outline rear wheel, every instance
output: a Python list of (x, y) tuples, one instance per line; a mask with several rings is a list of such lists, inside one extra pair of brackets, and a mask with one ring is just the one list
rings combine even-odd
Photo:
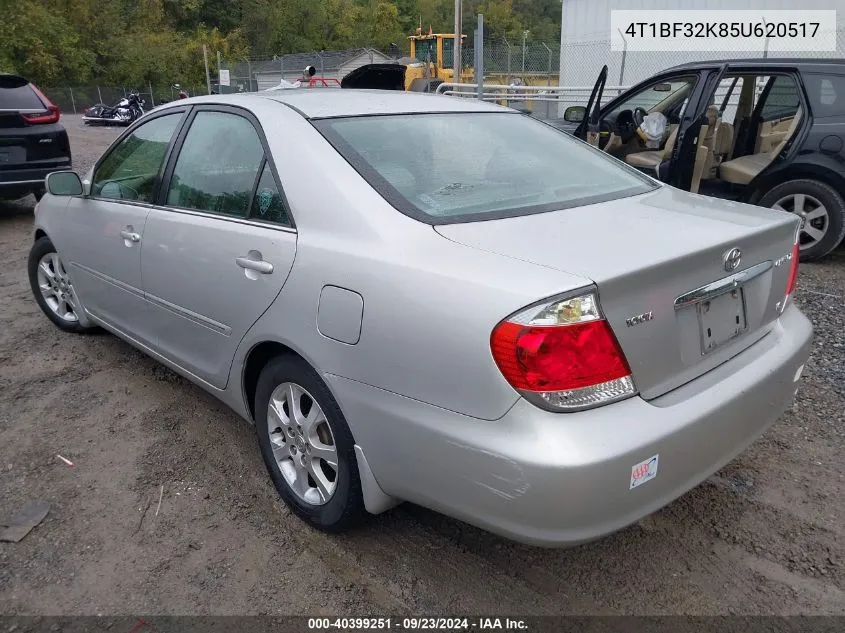
[(775, 187), (760, 198), (759, 205), (793, 213), (801, 217), (802, 225), (799, 239), (800, 261), (813, 261), (825, 256), (838, 246), (845, 236), (845, 200), (841, 194), (827, 184), (813, 180), (800, 179), (785, 182)]
[(354, 526), (366, 516), (352, 435), (334, 397), (314, 370), (302, 359), (292, 356), (280, 356), (270, 361), (260, 374), (256, 392), (256, 430), (263, 459), (279, 494), (293, 512), (316, 528), (329, 532), (340, 532)]
[(79, 323), (79, 315), (81, 308), (68, 272), (63, 261), (48, 237), (44, 236), (38, 239), (31, 249), (28, 260), (28, 274), (32, 291), (38, 305), (49, 319), (62, 330), (74, 333), (86, 333), (97, 329), (84, 326)]

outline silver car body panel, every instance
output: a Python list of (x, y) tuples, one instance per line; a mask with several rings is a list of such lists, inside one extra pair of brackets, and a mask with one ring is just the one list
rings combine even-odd
[[(145, 205), (103, 203), (81, 197), (67, 201), (47, 194), (39, 205), (35, 224), (70, 262), (83, 306), (94, 320), (215, 395), (248, 421), (252, 417), (243, 379), (251, 350), (271, 341), (297, 352), (324, 377), (353, 431), (367, 506), (374, 513), (407, 499), (519, 540), (544, 545), (570, 545), (614, 531), (661, 507), (721, 467), (768, 427), (787, 407), (810, 349), (811, 325), (793, 304), (780, 313), (789, 266), (767, 268), (745, 292), (749, 323), (743, 335), (704, 357), (692, 343), (675, 299), (727, 276), (721, 257), (733, 246), (743, 249), (738, 271), (781, 258), (791, 245), (796, 220), (787, 214), (695, 196), (663, 186), (651, 193), (606, 203), (525, 217), (432, 227), (397, 212), (320, 136), (306, 117), (437, 111), (503, 111), (499, 106), (421, 94), (320, 90), (182, 100), (172, 107), (219, 102), (249, 109), (261, 124), (297, 228), (267, 228), (251, 223)], [(595, 290), (644, 395), (579, 413), (550, 413), (526, 401), (506, 382), (490, 354), (490, 333), (502, 319), (545, 298), (586, 289)], [(659, 454), (658, 476), (637, 488), (629, 487), (632, 466)], [(254, 250), (273, 265), (273, 274), (248, 276), (235, 260)], [(120, 238), (127, 225), (140, 234), (140, 250)], [(349, 311), (343, 317), (319, 311), (328, 286), (331, 308)]]

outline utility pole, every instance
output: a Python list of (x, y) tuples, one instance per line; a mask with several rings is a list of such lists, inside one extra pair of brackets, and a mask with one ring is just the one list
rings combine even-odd
[(529, 30), (523, 30), (522, 47), (522, 68), (523, 82), (527, 84), (525, 77), (526, 50), (526, 41), (529, 34)]
[(218, 91), (221, 95), (222, 94), (222, 90), (220, 78), (221, 64), (221, 53), (218, 49), (217, 54), (217, 68), (218, 72), (217, 76), (218, 80)]
[(211, 95), (211, 84), (209, 70), (207, 52), (207, 46), (203, 43), (203, 53), (205, 69), (207, 86), (207, 94)]
[(454, 81), (459, 83), (461, 81), (462, 61), (462, 0), (455, 0), (455, 9), (454, 52), (453, 69), (454, 67)]

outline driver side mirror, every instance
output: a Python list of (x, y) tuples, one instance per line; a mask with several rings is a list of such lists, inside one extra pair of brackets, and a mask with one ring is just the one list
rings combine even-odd
[(48, 191), (51, 195), (60, 196), (78, 196), (84, 193), (83, 185), (79, 176), (74, 171), (61, 171), (48, 174), (45, 185)]
[(587, 110), (585, 106), (570, 106), (565, 110), (563, 119), (568, 122), (575, 123), (581, 123), (585, 119)]

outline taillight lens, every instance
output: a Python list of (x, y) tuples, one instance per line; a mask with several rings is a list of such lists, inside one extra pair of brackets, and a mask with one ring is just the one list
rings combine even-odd
[(491, 334), (491, 348), (495, 361), (506, 380), (532, 402), (548, 409), (562, 411), (579, 409), (612, 402), (635, 394), (630, 368), (608, 323), (601, 314), (595, 294), (591, 293), (528, 309), (500, 323)]
[(28, 124), (48, 124), (57, 123), (60, 119), (60, 109), (54, 104), (34, 85), (30, 86), (45, 106), (47, 112), (39, 113), (21, 114), (21, 116)]

